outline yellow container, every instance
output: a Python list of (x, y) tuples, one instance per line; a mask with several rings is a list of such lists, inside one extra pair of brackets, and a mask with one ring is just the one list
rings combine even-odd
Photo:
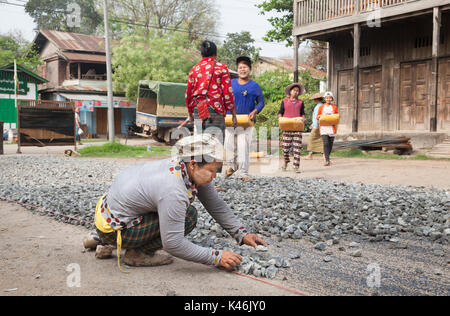
[(332, 115), (321, 115), (319, 122), (320, 126), (330, 126), (339, 125), (340, 121), (340, 115), (338, 114), (334, 114)]
[(250, 153), (250, 158), (258, 158), (256, 159), (263, 158), (265, 156), (265, 152), (254, 152)]
[(279, 125), (281, 130), (287, 132), (303, 132), (304, 130), (304, 119), (301, 117), (292, 118), (288, 118), (280, 117), (279, 120)]
[[(254, 122), (251, 120), (250, 119), (248, 115), (237, 115), (238, 127), (246, 128), (254, 126)], [(231, 127), (233, 126), (232, 119), (232, 115), (227, 115), (225, 121), (226, 127)]]

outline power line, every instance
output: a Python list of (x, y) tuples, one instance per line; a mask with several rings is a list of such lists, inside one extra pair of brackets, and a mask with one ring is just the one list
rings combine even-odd
[(13, 6), (24, 7), (25, 9), (25, 5), (14, 3), (8, 2), (4, 2), (0, 1), (0, 5), (2, 4), (7, 5), (11, 5)]
[[(193, 33), (203, 36), (208, 36), (227, 39), (229, 36), (222, 34), (216, 33), (194, 32), (190, 32), (189, 30), (177, 28), (163, 27), (157, 25), (145, 24), (115, 19), (111, 19), (112, 22), (124, 23), (125, 24), (144, 27), (148, 27), (156, 29), (168, 30), (168, 31), (188, 33), (188, 34)], [(284, 44), (265, 41), (258, 40), (254, 40), (254, 43), (256, 43), (281, 47), (281, 46), (286, 47)], [(26, 5), (8, 2), (0, 2), (0, 4), (10, 5), (25, 8)], [(59, 13), (63, 11), (58, 11), (54, 10), (52, 12)], [(21, 1), (24, 3), (27, 1)], [(15, 0), (18, 1), (20, 0)]]
[[(146, 27), (171, 31), (185, 33), (189, 34), (193, 33), (197, 35), (206, 36), (208, 36), (220, 38), (228, 38), (228, 36), (223, 34), (216, 33), (196, 32), (192, 32), (188, 30), (180, 28), (167, 27), (157, 26), (159, 25), (145, 24), (129, 21), (117, 19), (111, 19), (111, 22), (115, 22), (122, 23), (135, 26)], [(263, 41), (255, 40), (255, 44), (256, 43), (270, 44), (280, 46), (285, 46), (282, 44), (276, 43)]]

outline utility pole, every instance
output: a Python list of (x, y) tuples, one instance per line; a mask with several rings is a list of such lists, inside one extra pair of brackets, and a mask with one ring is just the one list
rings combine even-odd
[(299, 38), (298, 36), (294, 36), (294, 82), (297, 83), (299, 82), (299, 44)]
[(108, 8), (108, 4), (107, 0), (104, 0), (104, 15), (105, 37), (106, 54), (107, 64), (107, 73), (108, 95), (108, 138), (110, 142), (114, 142), (115, 138), (114, 121), (113, 92), (112, 81), (112, 66), (111, 59), (110, 40), (109, 31)]

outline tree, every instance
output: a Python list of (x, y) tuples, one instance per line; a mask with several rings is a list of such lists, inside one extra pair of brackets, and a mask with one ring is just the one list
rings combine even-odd
[(191, 49), (187, 34), (177, 33), (173, 33), (160, 37), (154, 32), (149, 36), (141, 30), (131, 35), (124, 37), (117, 46), (113, 47), (112, 61), (113, 65), (114, 73), (113, 77), (115, 90), (119, 90), (126, 89), (126, 95), (131, 100), (137, 100), (138, 84), (140, 80), (151, 80), (173, 82), (185, 83), (190, 70), (200, 59), (197, 50)]
[(263, 39), (267, 41), (283, 42), (287, 42), (288, 46), (292, 46), (293, 44), (292, 34), (294, 14), (293, 13), (293, 6), (294, 0), (267, 0), (262, 3), (255, 6), (261, 9), (261, 14), (264, 15), (268, 13), (276, 12), (278, 14), (282, 14), (282, 16), (274, 17), (268, 19), (274, 29), (268, 31), (266, 35)]
[(25, 40), (20, 32), (16, 32), (5, 35), (0, 35), (0, 66), (6, 65), (14, 62), (14, 59), (16, 59), (17, 63), (34, 72), (38, 71), (37, 70), (37, 66), (41, 64), (40, 58), (38, 54), (31, 49), (32, 44)]
[(325, 71), (327, 70), (327, 47), (326, 43), (318, 41), (313, 41), (310, 46), (310, 51), (306, 61), (306, 63), (310, 66), (320, 70)]
[(255, 41), (252, 37), (250, 33), (251, 32), (243, 31), (240, 33), (228, 33), (225, 41), (223, 45), (219, 48), (218, 55), (219, 60), (224, 63), (227, 64), (230, 69), (236, 70), (236, 61), (237, 57), (242, 56), (247, 56), (251, 58), (254, 63), (259, 57), (259, 53), (261, 49), (256, 47), (252, 45)]
[[(265, 37), (263, 39), (267, 41), (283, 42), (287, 42), (287, 46), (293, 46), (293, 37), (292, 35), (294, 14), (293, 13), (293, 0), (267, 0), (256, 6), (261, 9), (261, 14), (265, 14), (275, 12), (283, 15), (280, 17), (273, 17), (268, 19), (274, 29), (269, 30)], [(317, 41), (312, 41), (310, 52), (306, 60), (307, 64), (317, 69), (326, 70), (327, 63), (326, 58), (326, 47), (325, 43)]]
[[(25, 11), (33, 18), (39, 29), (45, 29), (68, 32), (73, 32), (92, 35), (95, 34), (97, 28), (103, 21), (102, 15), (97, 10), (96, 3), (92, 0), (73, 0), (69, 1), (63, 0), (29, 0), (25, 7)], [(80, 10), (74, 9), (73, 4), (78, 5)], [(77, 25), (79, 21), (79, 28)]]
[[(190, 41), (195, 41), (204, 35), (214, 33), (217, 26), (218, 18), (218, 12), (215, 6), (214, 0), (155, 0), (151, 1), (147, 0), (112, 0), (110, 10), (113, 23), (126, 24), (143, 28), (148, 35), (151, 30), (157, 29), (157, 35), (161, 37), (171, 32), (181, 32), (188, 33)], [(123, 28), (117, 28), (123, 32)]]

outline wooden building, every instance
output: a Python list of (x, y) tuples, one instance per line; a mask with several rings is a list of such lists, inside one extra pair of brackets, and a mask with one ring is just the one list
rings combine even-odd
[[(17, 110), (15, 102), (16, 95), (14, 80), (14, 64), (7, 64), (9, 65), (0, 66), (0, 121), (4, 122), (3, 130), (8, 131), (13, 130), (17, 128)], [(20, 65), (17, 65), (17, 73), (19, 84), (18, 94), (17, 99), (26, 100), (38, 100), (38, 84), (44, 84), (48, 81)], [(4, 133), (1, 129), (0, 132)]]
[[(39, 86), (39, 92), (43, 100), (62, 101), (73, 101), (76, 107), (80, 107), (80, 115), (82, 127), (85, 131), (84, 135), (101, 136), (107, 135), (107, 114), (108, 110), (107, 97), (106, 56), (104, 38), (88, 35), (46, 30), (40, 30), (33, 43), (43, 62), (39, 69), (41, 76), (47, 79), (47, 83)], [(114, 92), (113, 103), (114, 108), (115, 134), (127, 134), (127, 126), (133, 123), (136, 118), (136, 102), (128, 100), (125, 96), (125, 92)]]
[[(267, 72), (276, 71), (290, 72), (294, 66), (294, 59), (282, 58), (276, 58), (260, 56), (256, 62), (254, 62), (253, 67), (252, 74), (257, 77), (262, 75)], [(303, 63), (298, 63), (298, 71), (300, 72), (309, 71), (313, 78), (322, 80), (326, 80), (327, 73), (319, 69), (310, 66)]]
[(450, 134), (450, 0), (294, 0), (294, 21), (295, 57), (298, 50), (300, 40), (307, 39), (329, 42), (329, 80), (328, 87), (336, 96), (336, 102), (340, 109), (341, 117), (340, 133), (383, 132), (438, 132)]

